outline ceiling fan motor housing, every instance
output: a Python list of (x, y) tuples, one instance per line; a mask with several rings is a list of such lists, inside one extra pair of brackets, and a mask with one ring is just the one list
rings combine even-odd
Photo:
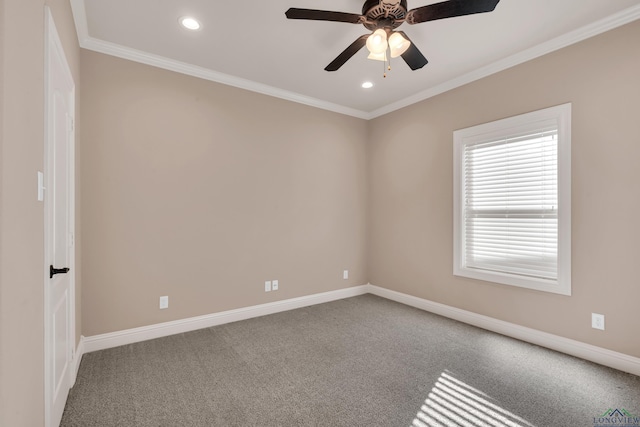
[(407, 13), (407, 0), (397, 0), (393, 1), (377, 0), (366, 0), (363, 6), (362, 13), (366, 18), (366, 21), (363, 25), (368, 29), (373, 31), (379, 28), (388, 28), (395, 29), (403, 23)]

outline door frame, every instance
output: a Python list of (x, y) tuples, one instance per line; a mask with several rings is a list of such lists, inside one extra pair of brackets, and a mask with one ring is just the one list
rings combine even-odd
[[(77, 364), (76, 360), (75, 299), (76, 270), (75, 219), (75, 94), (76, 86), (61, 43), (50, 8), (45, 6), (44, 81), (44, 166), (45, 186), (49, 185), (53, 155), (53, 124), (51, 106), (53, 98), (53, 89), (50, 82), (53, 71), (53, 58), (59, 59), (65, 75), (72, 87), (69, 102), (71, 125), (70, 134), (68, 167), (69, 171), (69, 219), (71, 234), (70, 239), (69, 270), (69, 293), (68, 332), (70, 340), (68, 358), (67, 384), (70, 389), (75, 381)], [(52, 255), (50, 249), (51, 245), (52, 227), (50, 223), (53, 206), (47, 192), (45, 192), (44, 203), (44, 257), (43, 262), (44, 314), (44, 389), (45, 427), (59, 427), (54, 425), (52, 402), (53, 397), (52, 390), (53, 386), (51, 328), (50, 321), (50, 307), (51, 293), (49, 271), (49, 267)]]

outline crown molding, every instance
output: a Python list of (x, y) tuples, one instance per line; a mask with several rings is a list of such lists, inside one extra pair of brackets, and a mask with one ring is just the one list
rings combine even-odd
[(262, 94), (333, 112), (366, 120), (371, 120), (430, 98), (472, 82), (550, 53), (576, 43), (634, 21), (640, 19), (640, 5), (634, 6), (563, 35), (500, 60), (398, 101), (369, 112), (355, 109), (288, 91), (253, 81), (218, 72), (202, 67), (196, 66), (90, 37), (86, 15), (85, 0), (70, 0), (80, 47), (101, 53), (187, 75)]
[(179, 73), (250, 91), (341, 114), (367, 120), (369, 118), (366, 112), (299, 94), (249, 80), (218, 72), (205, 68), (167, 58), (91, 37), (89, 33), (84, 0), (70, 0), (80, 47), (89, 50)]
[(368, 119), (368, 114), (358, 110), (277, 88), (253, 81), (214, 71), (209, 69), (178, 61), (104, 41), (88, 37), (81, 44), (82, 48), (132, 61), (171, 71), (230, 86), (278, 98), (313, 107), (363, 119)]
[(634, 21), (640, 18), (640, 4), (639, 4), (563, 35), (510, 56), (421, 92), (399, 101), (393, 103), (369, 113), (368, 119), (376, 118), (419, 102), (483, 78), (518, 65), (579, 42)]

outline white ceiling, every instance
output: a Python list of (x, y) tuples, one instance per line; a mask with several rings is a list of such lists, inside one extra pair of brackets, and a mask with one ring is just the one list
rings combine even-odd
[[(640, 0), (501, 0), (494, 12), (401, 26), (430, 62), (423, 68), (412, 72), (400, 57), (392, 61), (392, 70), (383, 78), (383, 62), (367, 60), (365, 47), (336, 72), (326, 72), (323, 68), (358, 37), (369, 32), (361, 25), (321, 21), (287, 20), (284, 12), (291, 7), (361, 13), (363, 0), (251, 0), (224, 2), (217, 0), (71, 0), (80, 44), (84, 48), (243, 88), (366, 119), (370, 119), (531, 59), (640, 18)], [(178, 19), (186, 15), (194, 16), (202, 23), (202, 28), (194, 33), (179, 26)], [(408, 0), (409, 10), (438, 0)], [(367, 90), (361, 88), (361, 83), (368, 80), (375, 86)]]

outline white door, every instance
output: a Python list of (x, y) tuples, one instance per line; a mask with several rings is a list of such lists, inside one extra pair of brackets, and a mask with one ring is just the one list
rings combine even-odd
[(45, 53), (46, 73), (46, 93), (45, 176), (45, 378), (45, 402), (47, 427), (58, 426), (60, 422), (68, 394), (76, 372), (71, 368), (74, 355), (75, 338), (74, 317), (74, 276), (75, 272), (73, 243), (74, 217), (74, 83), (60, 43), (50, 11), (46, 7), (47, 41)]

